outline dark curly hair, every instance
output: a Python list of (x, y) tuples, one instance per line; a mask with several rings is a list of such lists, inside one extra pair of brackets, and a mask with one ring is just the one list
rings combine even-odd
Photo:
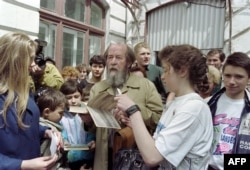
[(170, 63), (176, 72), (180, 70), (185, 67), (188, 69), (190, 82), (193, 86), (199, 90), (207, 90), (208, 88), (207, 84), (208, 80), (207, 76), (208, 68), (206, 64), (206, 59), (201, 51), (195, 47), (190, 45), (185, 44), (183, 45), (179, 45), (167, 46), (160, 51), (159, 56), (159, 57), (161, 61), (162, 62), (166, 61)]

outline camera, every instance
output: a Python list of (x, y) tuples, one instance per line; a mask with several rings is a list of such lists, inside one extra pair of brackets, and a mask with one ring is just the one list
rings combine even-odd
[(47, 42), (39, 39), (35, 39), (35, 43), (36, 42), (38, 46), (37, 45), (36, 55), (34, 60), (36, 64), (40, 67), (44, 67), (46, 63), (45, 58), (44, 60), (43, 48), (47, 46)]

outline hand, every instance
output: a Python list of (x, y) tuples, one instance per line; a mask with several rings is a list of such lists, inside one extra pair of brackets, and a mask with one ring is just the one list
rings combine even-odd
[(114, 114), (116, 119), (121, 122), (130, 127), (131, 127), (131, 125), (130, 118), (128, 118), (126, 113), (125, 112), (128, 108), (135, 104), (126, 94), (122, 94), (124, 95), (117, 95), (114, 99), (116, 102), (117, 100), (117, 107), (118, 108), (114, 109), (113, 114)]
[(116, 119), (120, 124), (123, 123), (126, 125), (127, 125), (130, 120), (127, 116), (127, 114), (123, 111), (117, 108), (116, 107), (113, 111), (113, 113)]
[(51, 130), (52, 129), (47, 129), (45, 132), (45, 133), (44, 137), (47, 138), (51, 138), (52, 136), (51, 137), (52, 133), (57, 136), (58, 140), (57, 148), (59, 151), (61, 147), (62, 149), (63, 145), (63, 141), (62, 136), (60, 132)]
[(39, 67), (36, 63), (35, 65), (35, 62), (33, 62), (30, 67), (29, 69), (31, 74), (32, 75), (39, 76), (43, 75), (44, 71), (45, 68), (43, 68)]
[(121, 121), (121, 115), (125, 113), (124, 112), (117, 108), (116, 108), (112, 110), (112, 112), (116, 120), (119, 122)]
[(135, 103), (125, 94), (121, 94), (123, 95), (116, 95), (114, 99), (117, 103), (117, 108), (123, 111), (124, 112), (130, 107), (133, 105), (135, 105)]
[(89, 142), (88, 145), (90, 151), (94, 151), (96, 146), (95, 140), (94, 142), (93, 140)]
[(21, 164), (21, 169), (38, 170), (44, 170), (51, 169), (54, 165), (56, 162), (58, 158), (58, 155), (56, 154), (52, 157), (53, 156), (48, 156), (36, 158), (29, 160), (23, 160)]
[(59, 151), (61, 147), (62, 149), (64, 144), (63, 139), (61, 133), (62, 132), (54, 131), (52, 132), (57, 136), (58, 140), (57, 150), (58, 149)]

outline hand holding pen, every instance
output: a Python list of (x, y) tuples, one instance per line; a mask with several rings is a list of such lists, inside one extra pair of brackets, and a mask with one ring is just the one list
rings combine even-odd
[[(118, 121), (118, 122), (123, 123), (129, 126), (130, 119), (129, 119), (124, 111), (117, 107), (116, 107), (113, 112), (113, 113), (115, 117)], [(115, 99), (117, 101), (116, 99), (119, 98), (129, 98), (126, 94), (122, 94), (121, 90), (118, 88), (116, 89), (117, 93), (117, 96), (116, 94)], [(118, 102), (117, 105), (118, 107)]]

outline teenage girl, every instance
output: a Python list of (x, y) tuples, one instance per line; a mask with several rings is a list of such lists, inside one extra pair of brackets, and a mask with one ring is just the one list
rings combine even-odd
[(125, 113), (117, 116), (121, 121), (132, 128), (138, 148), (146, 164), (150, 166), (156, 166), (160, 164), (170, 169), (175, 168), (178, 170), (205, 170), (207, 166), (209, 158), (209, 151), (211, 146), (213, 134), (212, 127), (212, 122), (210, 110), (206, 103), (203, 100), (195, 91), (196, 87), (199, 89), (202, 84), (207, 78), (206, 74), (207, 72), (206, 60), (200, 50), (190, 45), (181, 45), (177, 46), (167, 46), (160, 51), (160, 58), (163, 69), (162, 80), (167, 89), (175, 94), (175, 98), (166, 107), (162, 114), (153, 137), (148, 132), (143, 121), (139, 107), (126, 94), (118, 95), (114, 98), (117, 102), (117, 110), (121, 110)]

